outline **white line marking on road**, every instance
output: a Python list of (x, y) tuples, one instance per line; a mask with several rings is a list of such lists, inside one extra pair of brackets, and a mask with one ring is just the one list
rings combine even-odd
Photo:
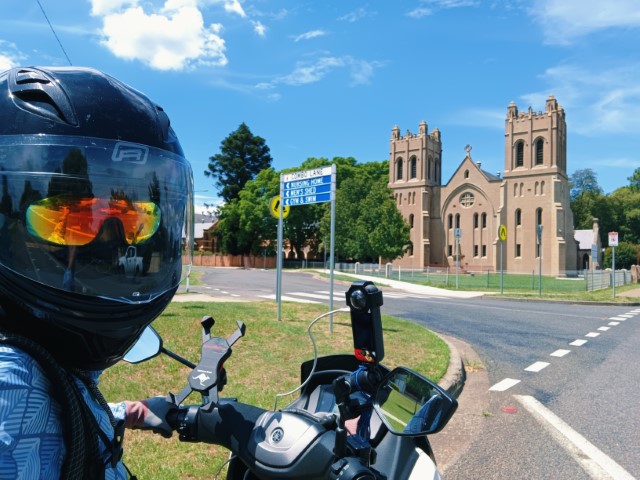
[(594, 338), (600, 335), (600, 333), (594, 332), (590, 332), (584, 336), (592, 338)]
[(505, 379), (489, 388), (489, 391), (498, 391), (503, 392), (517, 384), (520, 383), (520, 380), (508, 378), (505, 378)]
[[(289, 301), (293, 302), (302, 303), (319, 304), (323, 302), (318, 302), (316, 301), (291, 297), (282, 294), (281, 299), (283, 301)], [(260, 295), (257, 297), (262, 298), (263, 298), (271, 300), (275, 300), (276, 299), (276, 295), (272, 294), (270, 295)]]
[(611, 326), (617, 326), (621, 323), (619, 322), (611, 321), (613, 322), (609, 322), (608, 325)]
[(525, 369), (525, 371), (536, 372), (536, 373), (540, 371), (550, 365), (549, 363), (545, 362), (540, 362), (540, 361), (534, 363)]
[(601, 327), (600, 327), (596, 330), (602, 331), (606, 331), (610, 330), (610, 327), (603, 326)]
[(618, 317), (627, 318), (631, 318), (635, 315), (631, 314), (621, 314), (617, 316), (620, 316)]
[(515, 399), (537, 420), (545, 427), (560, 446), (565, 449), (584, 470), (594, 479), (612, 478), (618, 480), (630, 480), (634, 478), (616, 462), (606, 455), (581, 435), (574, 430), (565, 422), (531, 396), (514, 395)]
[(610, 317), (609, 320), (621, 321), (625, 321), (627, 318), (628, 317), (615, 316), (614, 317)]
[[(329, 294), (323, 295), (325, 294), (317, 294), (302, 292), (290, 292), (289, 295), (293, 295), (311, 298), (324, 300), (328, 300), (329, 298)], [(334, 298), (335, 300), (336, 296), (334, 293)]]
[(549, 355), (551, 356), (558, 357), (562, 357), (566, 355), (572, 351), (570, 350), (563, 349), (559, 349)]
[(582, 346), (588, 342), (587, 340), (582, 339), (578, 339), (570, 343), (570, 345), (575, 346)]

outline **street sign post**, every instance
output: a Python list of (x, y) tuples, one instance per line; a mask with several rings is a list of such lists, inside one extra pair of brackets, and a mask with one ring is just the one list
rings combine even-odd
[(462, 233), (462, 232), (461, 228), (455, 228), (454, 231), (454, 236), (456, 240), (456, 290), (458, 287), (459, 278), (458, 280), (459, 267), (459, 254), (460, 240)]
[(615, 298), (616, 277), (615, 264), (615, 251), (618, 244), (618, 232), (608, 232), (608, 243), (612, 250), (612, 286), (613, 298)]
[[(296, 206), (300, 206), (318, 203), (331, 202), (330, 263), (330, 289), (329, 310), (333, 312), (334, 269), (335, 211), (336, 164), (330, 166), (309, 170), (280, 174), (280, 198), (279, 207), (277, 272), (276, 296), (278, 307), (278, 320), (281, 320), (281, 305), (282, 287), (281, 283), (283, 254), (283, 210)], [(330, 331), (333, 332), (331, 316), (330, 323)]]
[(500, 244), (500, 262), (501, 266), (500, 287), (500, 293), (503, 294), (504, 278), (504, 268), (503, 264), (504, 248), (504, 243), (507, 237), (507, 228), (505, 224), (501, 224), (499, 228), (499, 237), (501, 241)]
[(542, 293), (542, 237), (543, 227), (540, 223), (537, 227), (538, 248), (539, 266), (539, 297)]

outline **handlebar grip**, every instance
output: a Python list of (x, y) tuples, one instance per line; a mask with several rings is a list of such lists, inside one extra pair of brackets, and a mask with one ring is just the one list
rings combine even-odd
[(167, 422), (173, 430), (178, 431), (180, 441), (198, 441), (198, 420), (199, 406), (181, 406), (168, 412), (166, 416)]

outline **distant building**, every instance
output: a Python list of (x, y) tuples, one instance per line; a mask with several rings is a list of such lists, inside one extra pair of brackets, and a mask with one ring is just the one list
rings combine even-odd
[[(578, 244), (578, 262), (580, 263), (579, 268), (584, 270), (591, 269), (602, 268), (602, 246), (599, 231), (599, 219), (593, 218), (593, 229), (575, 230), (575, 239)], [(595, 255), (592, 260), (592, 252), (595, 246)]]
[(573, 217), (570, 207), (566, 152), (566, 123), (564, 110), (551, 95), (547, 100), (544, 112), (519, 112), (513, 101), (507, 108), (505, 124), (505, 153), (504, 174), (493, 174), (481, 169), (481, 163), (472, 159), (470, 145), (465, 148), (466, 154), (459, 167), (444, 186), (441, 181), (442, 163), (442, 148), (441, 133), (437, 128), (429, 133), (426, 121), (420, 123), (417, 134), (407, 133), (402, 137), (397, 126), (392, 129), (390, 145), (389, 182), (399, 209), (411, 227), (412, 250), (394, 263), (409, 268), (424, 268), (428, 266), (454, 266), (458, 257), (462, 269), (468, 271), (500, 270), (500, 241), (498, 232), (500, 225), (506, 226), (506, 239), (503, 246), (504, 271), (526, 273), (538, 270), (541, 254), (543, 274), (558, 275), (578, 268), (576, 243), (573, 228)]

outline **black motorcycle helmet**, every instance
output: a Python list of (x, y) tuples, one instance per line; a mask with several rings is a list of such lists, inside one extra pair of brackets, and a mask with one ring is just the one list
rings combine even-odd
[[(146, 327), (164, 310), (190, 267), (193, 220), (192, 172), (165, 112), (144, 95), (108, 75), (92, 69), (71, 67), (16, 68), (0, 74), (0, 303), (0, 327), (26, 336), (45, 346), (63, 365), (84, 369), (103, 369), (120, 360)], [(183, 249), (189, 257), (189, 266), (182, 266)]]

